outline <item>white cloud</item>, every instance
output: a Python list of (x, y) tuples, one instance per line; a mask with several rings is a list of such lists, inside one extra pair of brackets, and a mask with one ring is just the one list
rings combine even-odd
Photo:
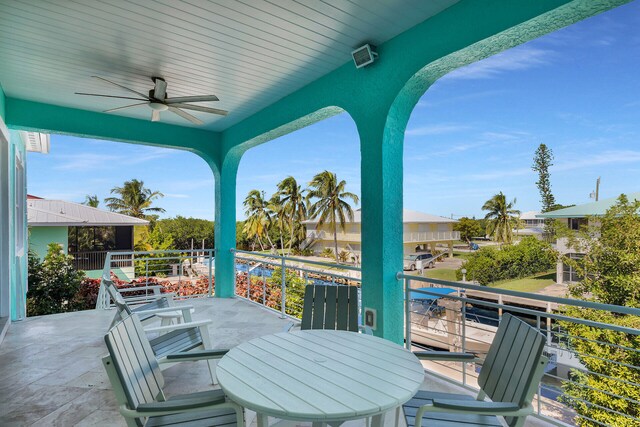
[[(88, 171), (98, 169), (102, 169), (108, 167), (112, 167), (113, 163), (111, 162), (117, 162), (121, 160), (121, 156), (89, 153), (66, 155), (61, 163), (52, 169), (59, 170)], [(56, 158), (60, 158), (62, 156), (55, 156)]]
[(497, 180), (505, 178), (527, 175), (533, 173), (531, 168), (515, 168), (517, 169), (505, 170), (498, 170), (490, 171), (482, 173), (466, 175), (464, 178), (471, 181), (478, 181)]
[(587, 156), (577, 157), (572, 158), (572, 160), (561, 163), (556, 166), (552, 167), (552, 171), (567, 171), (595, 166), (615, 164), (640, 162), (640, 151), (626, 150), (613, 150)]
[(465, 79), (483, 79), (495, 77), (505, 72), (524, 70), (549, 64), (555, 54), (551, 50), (536, 48), (529, 46), (520, 46), (500, 53), (456, 70), (444, 76), (441, 80), (447, 81)]

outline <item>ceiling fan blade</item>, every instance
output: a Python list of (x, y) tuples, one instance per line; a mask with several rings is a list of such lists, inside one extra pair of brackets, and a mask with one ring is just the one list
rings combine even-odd
[(194, 96), (180, 97), (176, 97), (165, 99), (165, 102), (168, 104), (191, 102), (219, 101), (218, 97), (214, 95), (203, 95), (201, 96)]
[(152, 122), (156, 122), (160, 120), (160, 111), (156, 110), (153, 110), (152, 113), (151, 120)]
[(154, 88), (154, 97), (160, 101), (164, 101), (166, 97), (166, 91), (167, 85), (166, 81), (160, 78), (154, 78), (155, 87)]
[(150, 99), (147, 95), (116, 83), (104, 78), (97, 76), (91, 76), (93, 77), (111, 84), (136, 94), (146, 99)]
[(214, 114), (216, 114), (226, 116), (228, 113), (228, 111), (212, 108), (199, 106), (197, 105), (183, 104), (179, 103), (181, 104), (171, 104), (171, 106), (203, 112)]
[(171, 106), (169, 106), (169, 111), (170, 111), (197, 125), (202, 125), (203, 123), (202, 121), (190, 114), (175, 107)]
[(148, 104), (148, 102), (141, 102), (143, 103), (138, 103), (120, 107), (118, 107), (102, 111), (106, 113), (124, 109), (142, 105)]
[(144, 99), (129, 97), (117, 96), (101, 94), (85, 93), (80, 93), (76, 92), (75, 94), (80, 95), (91, 96), (104, 97), (122, 99), (126, 99), (142, 101), (146, 101), (148, 99)]

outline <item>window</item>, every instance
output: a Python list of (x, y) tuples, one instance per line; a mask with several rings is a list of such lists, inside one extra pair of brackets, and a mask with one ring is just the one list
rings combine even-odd
[[(564, 262), (563, 265), (563, 282), (566, 283), (575, 282), (579, 282), (583, 277), (579, 275), (575, 269), (570, 263)], [(584, 256), (584, 254), (570, 253), (565, 256), (573, 260), (581, 260)]]
[(569, 229), (574, 230), (578, 231), (582, 229), (587, 226), (587, 219), (585, 218), (569, 218), (568, 223), (569, 221)]

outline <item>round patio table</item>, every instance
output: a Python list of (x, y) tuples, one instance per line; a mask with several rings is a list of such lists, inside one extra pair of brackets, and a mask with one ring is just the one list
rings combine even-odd
[(372, 336), (353, 332), (325, 330), (307, 330), (263, 336), (244, 343), (230, 350), (218, 363), (216, 373), (221, 387), (229, 398), (258, 414), (258, 425), (267, 427), (268, 416), (289, 420), (339, 425), (346, 420), (372, 417), (373, 426), (382, 426), (384, 413), (401, 405), (413, 397), (423, 381), (424, 369), (418, 359), (406, 349), (389, 341)]

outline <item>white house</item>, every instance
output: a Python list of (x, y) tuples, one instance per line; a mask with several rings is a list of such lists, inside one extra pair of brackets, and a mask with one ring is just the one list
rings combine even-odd
[(534, 236), (540, 239), (542, 238), (544, 231), (544, 219), (537, 216), (541, 213), (540, 212), (534, 211), (528, 211), (520, 214), (519, 218), (521, 222), (521, 228), (513, 229), (513, 234), (517, 236)]
[[(450, 256), (452, 256), (453, 242), (460, 239), (460, 233), (453, 230), (453, 226), (457, 221), (452, 219), (410, 210), (403, 209), (403, 245), (405, 254), (430, 250), (434, 252), (437, 245), (445, 245), (448, 249)], [(352, 257), (359, 258), (361, 251), (361, 210), (359, 209), (354, 212), (354, 220), (347, 223), (343, 232), (338, 225), (337, 237), (338, 252), (347, 251)], [(326, 223), (321, 227), (317, 228), (317, 220), (308, 220), (303, 222), (307, 228), (307, 242), (316, 254), (327, 248), (334, 249), (334, 237), (333, 232)]]

